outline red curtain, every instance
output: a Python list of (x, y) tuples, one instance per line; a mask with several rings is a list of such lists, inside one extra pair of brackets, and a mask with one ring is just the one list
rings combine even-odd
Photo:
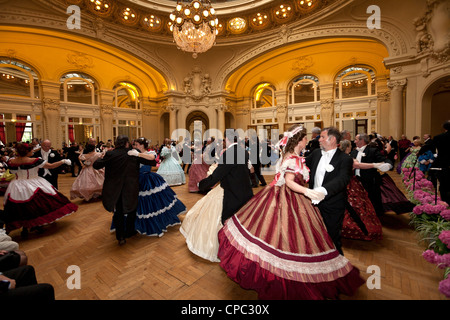
[[(5, 123), (4, 122), (0, 122), (0, 139), (3, 144), (6, 145), (5, 127)], [(3, 114), (0, 114), (0, 119), (3, 119)]]
[[(16, 128), (16, 141), (21, 141), (23, 136), (24, 131), (26, 126), (26, 123), (24, 122), (16, 122), (15, 126)], [(16, 120), (27, 120), (27, 116), (21, 116), (19, 114), (16, 118), (18, 119)]]
[(70, 142), (73, 143), (75, 141), (74, 134), (74, 129), (73, 125), (68, 125), (68, 133)]

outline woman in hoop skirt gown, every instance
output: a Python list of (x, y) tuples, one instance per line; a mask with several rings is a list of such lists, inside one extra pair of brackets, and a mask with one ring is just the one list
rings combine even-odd
[(201, 142), (196, 141), (194, 146), (193, 161), (192, 165), (189, 169), (189, 177), (188, 188), (189, 192), (198, 192), (199, 190), (197, 185), (200, 181), (206, 177), (209, 169), (210, 165), (206, 163), (203, 159), (202, 146)]
[(277, 164), (276, 176), (272, 183), (257, 194), (233, 216), (226, 221), (223, 228), (219, 232), (219, 253), (220, 265), (226, 272), (229, 277), (245, 289), (256, 290), (260, 299), (306, 299), (310, 300), (335, 299), (340, 294), (352, 295), (364, 282), (357, 269), (343, 256), (337, 251), (327, 231), (319, 210), (313, 206), (311, 200), (322, 200), (317, 192), (304, 187), (309, 178), (309, 170), (304, 163), (304, 159), (299, 154), (306, 144), (306, 131), (300, 126), (293, 126), (279, 143), (284, 146), (284, 155)]
[(19, 143), (16, 148), (17, 157), (13, 158), (8, 161), (8, 165), (10, 172), (16, 174), (16, 179), (11, 181), (4, 195), (4, 211), (0, 219), (5, 222), (7, 232), (15, 229), (22, 228), (22, 236), (26, 237), (28, 233), (28, 228), (38, 228), (44, 225), (49, 224), (78, 210), (78, 205), (71, 203), (69, 199), (52, 186), (48, 181), (38, 175), (39, 168), (52, 169), (64, 164), (70, 165), (70, 160), (65, 159), (51, 164), (40, 158), (31, 158), (32, 152), (32, 146), (24, 143)]
[(102, 153), (95, 151), (95, 145), (87, 144), (83, 152), (79, 157), (82, 168), (81, 172), (80, 172), (72, 185), (70, 192), (70, 199), (73, 200), (77, 198), (81, 198), (85, 201), (88, 201), (100, 198), (102, 194), (103, 185), (104, 181), (104, 169), (97, 170), (93, 168), (92, 164), (98, 159), (102, 157)]
[(185, 174), (181, 166), (177, 160), (172, 156), (177, 153), (175, 147), (170, 144), (170, 140), (166, 138), (165, 143), (161, 150), (160, 155), (163, 159), (156, 173), (162, 176), (169, 186), (175, 186), (185, 184), (186, 182)]
[[(366, 191), (356, 176), (353, 176), (350, 181), (347, 187), (348, 205), (344, 217), (342, 233), (342, 237), (350, 239), (363, 240), (382, 240), (382, 225), (369, 198)], [(351, 152), (352, 146), (350, 140), (342, 140), (340, 143), (340, 149), (344, 152), (348, 154)]]
[[(141, 164), (139, 176), (139, 194), (137, 212), (135, 223), (135, 229), (138, 233), (149, 236), (155, 236), (162, 237), (169, 227), (182, 224), (178, 216), (186, 212), (186, 207), (178, 198), (175, 192), (171, 189), (166, 181), (158, 174), (151, 171), (151, 166)], [(144, 138), (139, 138), (133, 142), (133, 147), (143, 154), (143, 156), (152, 160), (156, 158), (156, 152), (152, 151), (147, 151), (149, 142)], [(112, 224), (111, 230), (114, 230), (114, 225)]]
[[(221, 218), (224, 189), (218, 184), (203, 197), (189, 210), (184, 218), (181, 226), (179, 230), (185, 238), (188, 248), (191, 252), (204, 259), (214, 262), (220, 262), (217, 256), (219, 246), (218, 237), (218, 233), (222, 226)], [(207, 176), (211, 174), (217, 166), (217, 163), (210, 166)]]

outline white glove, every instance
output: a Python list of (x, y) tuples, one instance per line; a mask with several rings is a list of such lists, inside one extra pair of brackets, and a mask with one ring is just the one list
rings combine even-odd
[(128, 155), (132, 156), (136, 156), (136, 158), (139, 154), (139, 151), (135, 150), (137, 149), (133, 149), (128, 151)]
[(62, 162), (63, 160), (63, 164), (65, 164), (69, 166), (71, 166), (71, 160), (69, 159), (63, 159)]
[(380, 171), (385, 172), (389, 171), (392, 167), (392, 165), (388, 163), (374, 163), (374, 167), (380, 170)]
[(315, 200), (319, 202), (323, 200), (325, 198), (325, 194), (321, 192), (309, 189), (307, 189), (306, 193), (305, 191), (305, 196), (311, 199), (311, 200)]

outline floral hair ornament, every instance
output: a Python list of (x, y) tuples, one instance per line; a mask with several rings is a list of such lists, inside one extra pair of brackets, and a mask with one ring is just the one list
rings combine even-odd
[(303, 130), (303, 126), (301, 125), (291, 131), (284, 132), (284, 135), (282, 139), (278, 141), (275, 147), (282, 147), (284, 152), (284, 148), (289, 140), (291, 138), (299, 132)]

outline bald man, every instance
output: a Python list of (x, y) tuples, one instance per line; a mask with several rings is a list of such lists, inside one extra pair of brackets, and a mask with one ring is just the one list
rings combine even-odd
[[(51, 141), (47, 139), (42, 142), (40, 150), (35, 151), (32, 157), (37, 158), (41, 158), (46, 161), (50, 163), (58, 162), (63, 159), (57, 151), (52, 149), (51, 145)], [(46, 169), (40, 168), (37, 174), (42, 177), (52, 184), (58, 190), (58, 176), (62, 167), (60, 167), (53, 169)]]

